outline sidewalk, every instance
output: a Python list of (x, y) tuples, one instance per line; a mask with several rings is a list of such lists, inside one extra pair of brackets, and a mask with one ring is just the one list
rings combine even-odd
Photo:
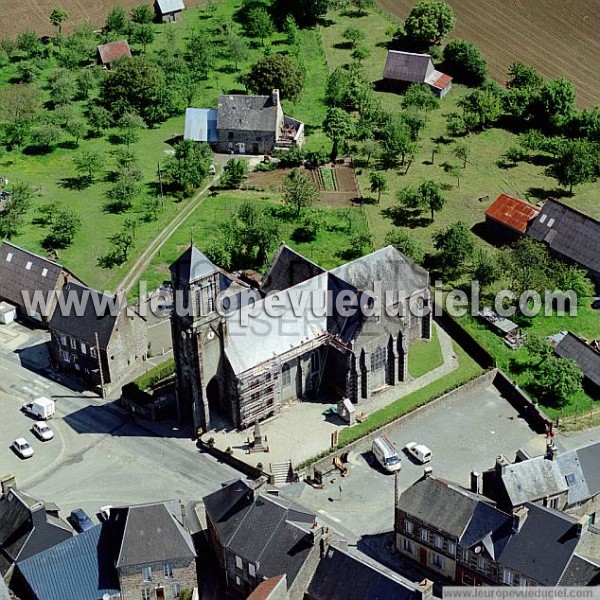
[[(336, 415), (323, 415), (335, 403), (309, 402), (297, 402), (282, 410), (277, 416), (260, 423), (261, 434), (267, 437), (269, 452), (260, 452), (247, 454), (247, 441), (253, 439), (254, 426), (241, 431), (229, 429), (214, 429), (202, 439), (213, 437), (217, 448), (224, 450), (230, 446), (236, 456), (254, 467), (260, 462), (265, 470), (269, 470), (269, 464), (292, 460), (294, 466), (331, 448), (331, 437), (333, 433), (347, 427)], [(440, 378), (458, 368), (458, 360), (452, 346), (452, 340), (444, 330), (435, 323), (444, 359), (443, 364), (417, 379), (386, 389), (358, 406), (358, 410), (370, 414)]]

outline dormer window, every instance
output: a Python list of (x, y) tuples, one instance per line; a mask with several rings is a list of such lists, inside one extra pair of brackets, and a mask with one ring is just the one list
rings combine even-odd
[(11, 262), (12, 260), (13, 255), (12, 253), (8, 253), (6, 257), (6, 262)]
[(32, 266), (32, 262), (30, 261), (29, 260), (26, 264), (25, 269), (27, 270), (31, 270)]

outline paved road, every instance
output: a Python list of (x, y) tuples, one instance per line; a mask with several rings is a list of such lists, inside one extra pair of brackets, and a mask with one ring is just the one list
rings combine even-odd
[[(32, 495), (58, 504), (66, 516), (73, 508), (82, 507), (93, 517), (101, 505), (110, 504), (130, 504), (167, 499), (182, 499), (190, 509), (192, 502), (219, 488), (222, 482), (239, 476), (238, 472), (198, 452), (187, 431), (180, 431), (174, 426), (155, 426), (140, 420), (136, 421), (118, 408), (91, 395), (73, 390), (23, 367), (15, 346), (38, 342), (38, 355), (43, 355), (40, 344), (46, 335), (19, 330), (19, 336), (11, 342), (0, 343), (0, 474), (15, 473), (20, 488)], [(56, 400), (57, 414), (49, 423), (55, 433), (55, 440), (40, 442), (29, 431), (34, 421), (19, 412), (20, 405), (38, 395), (48, 396)], [(35, 449), (35, 456), (27, 460), (20, 459), (9, 448), (11, 442), (18, 436), (25, 436)], [(192, 516), (192, 527), (198, 529), (197, 519)]]

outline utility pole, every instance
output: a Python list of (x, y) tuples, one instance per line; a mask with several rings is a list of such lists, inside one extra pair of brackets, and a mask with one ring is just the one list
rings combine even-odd
[(98, 333), (96, 331), (94, 335), (95, 339), (95, 345), (98, 363), (100, 379), (101, 392), (100, 394), (101, 398), (105, 399), (105, 391), (104, 376), (102, 362), (101, 353), (99, 345)]

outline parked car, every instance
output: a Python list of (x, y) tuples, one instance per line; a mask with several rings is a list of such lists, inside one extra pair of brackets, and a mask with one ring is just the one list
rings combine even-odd
[(19, 456), (24, 459), (32, 457), (34, 455), (34, 451), (30, 444), (23, 438), (18, 438), (12, 443), (12, 447)]
[(425, 445), (414, 442), (410, 442), (405, 446), (404, 450), (415, 458), (419, 462), (423, 464), (428, 462), (431, 460), (432, 454), (431, 450)]
[(32, 431), (39, 439), (43, 441), (47, 441), (52, 440), (54, 436), (54, 432), (46, 423), (42, 421), (43, 422), (37, 422), (32, 426)]
[(72, 511), (69, 518), (71, 524), (77, 532), (83, 532), (91, 529), (94, 525), (91, 519), (83, 509), (79, 508)]
[(593, 301), (592, 306), (591, 304), (592, 309), (600, 309), (600, 298)]

